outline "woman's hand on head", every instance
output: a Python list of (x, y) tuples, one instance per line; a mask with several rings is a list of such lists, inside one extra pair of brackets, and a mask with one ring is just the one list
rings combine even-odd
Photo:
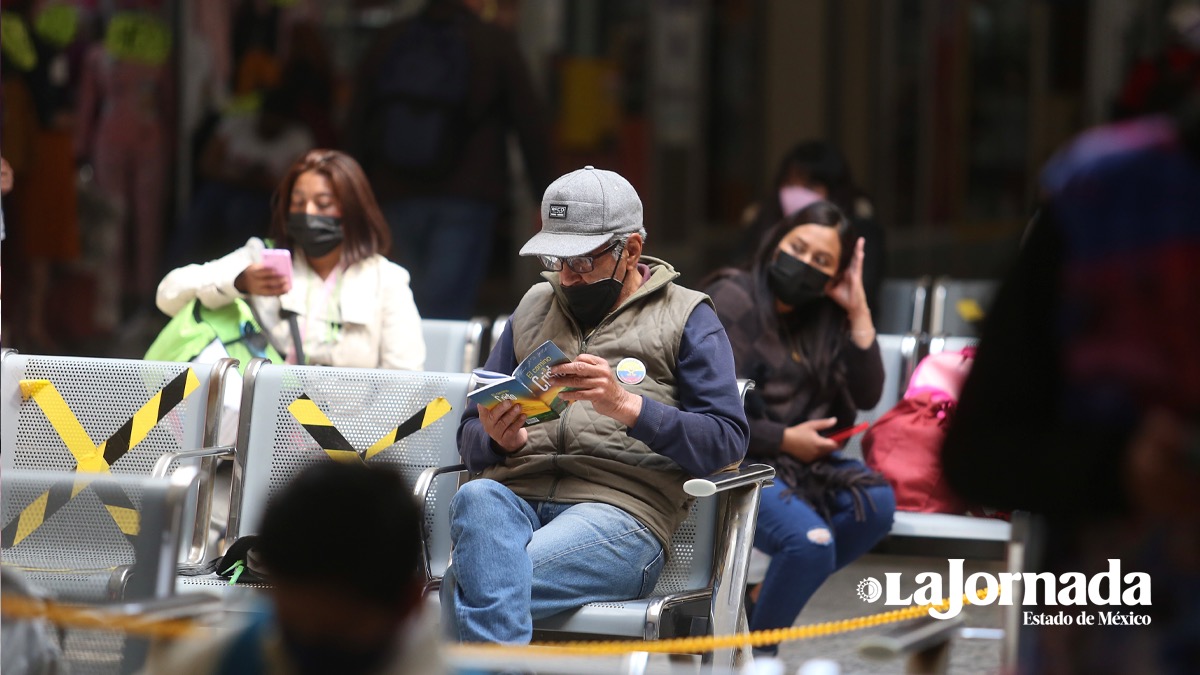
[(523, 428), (527, 417), (523, 413), (520, 405), (514, 401), (506, 401), (489, 409), (481, 405), (477, 405), (480, 420), (484, 430), (492, 440), (506, 452), (510, 454), (519, 450), (525, 445), (528, 439), (528, 432)]
[(806, 463), (810, 463), (826, 456), (837, 450), (840, 446), (837, 442), (823, 436), (819, 433), (831, 428), (838, 422), (836, 417), (812, 420), (786, 428), (780, 448), (782, 452)]
[(826, 294), (845, 310), (851, 318), (860, 313), (869, 313), (862, 277), (865, 241), (861, 236), (857, 241), (849, 264), (837, 283), (827, 288)]
[(265, 296), (279, 296), (289, 291), (291, 287), (291, 280), (274, 269), (261, 263), (252, 263), (238, 275), (234, 283), (235, 288), (243, 294)]

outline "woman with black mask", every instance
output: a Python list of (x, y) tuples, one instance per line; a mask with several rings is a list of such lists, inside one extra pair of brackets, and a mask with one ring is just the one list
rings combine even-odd
[(292, 252), (291, 276), (270, 262), (280, 254), (264, 254), (265, 242), (253, 237), (245, 246), (213, 262), (174, 269), (160, 284), (156, 295), (159, 308), (172, 317), (195, 298), (211, 310), (242, 299), (247, 301), (276, 349), (290, 362), (334, 366), (420, 370), (424, 367), (425, 350), (418, 312), (409, 286), (409, 272), (384, 258), (390, 244), (390, 234), (370, 187), (358, 163), (348, 155), (334, 150), (311, 150), (290, 167), (274, 196), (271, 228), (277, 245)]
[[(763, 491), (754, 546), (772, 558), (750, 618), (751, 630), (791, 627), (806, 602), (829, 575), (870, 550), (890, 529), (896, 501), (886, 481), (859, 462), (836, 454), (842, 444), (828, 437), (853, 425), (857, 410), (874, 407), (881, 394), (884, 380), (883, 365), (862, 283), (864, 245), (840, 210), (829, 202), (818, 201), (779, 221), (765, 235), (748, 270), (728, 269), (716, 272), (707, 288), (733, 347), (738, 378), (752, 378), (757, 384), (746, 400), (751, 433), (747, 462), (767, 462), (777, 469), (777, 483)], [(774, 654), (775, 646), (756, 651)]]

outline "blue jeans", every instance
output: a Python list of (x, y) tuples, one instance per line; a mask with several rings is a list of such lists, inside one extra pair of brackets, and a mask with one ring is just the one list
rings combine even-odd
[(497, 481), (478, 479), (466, 483), (454, 496), (450, 509), (453, 562), (444, 579), (441, 592), (443, 622), (450, 638), (468, 642), (523, 644), (531, 641), (533, 621), (592, 602), (612, 602), (641, 597), (653, 591), (665, 560), (660, 541), (642, 524), (618, 507), (597, 503), (528, 502)]
[(419, 312), (423, 318), (466, 319), (474, 312), (478, 291), (489, 264), (497, 212), (496, 205), (480, 200), (449, 197), (420, 197), (388, 201), (381, 207), (392, 232), (392, 258), (408, 270), (412, 278), (411, 285)]
[[(867, 552), (890, 531), (895, 510), (895, 498), (890, 485), (865, 488), (870, 500), (864, 500), (865, 521), (855, 521), (852, 495), (847, 490), (838, 494), (831, 521), (827, 522), (805, 501), (795, 497), (783, 497), (786, 486), (778, 479), (773, 486), (763, 489), (754, 541), (754, 546), (772, 557), (750, 623), (750, 630), (760, 630), (791, 627), (804, 606), (827, 577)], [(839, 460), (844, 464), (860, 464), (854, 460)]]

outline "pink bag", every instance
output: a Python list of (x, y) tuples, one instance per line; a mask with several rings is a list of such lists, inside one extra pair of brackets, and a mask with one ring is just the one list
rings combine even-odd
[(974, 347), (960, 351), (931, 354), (922, 360), (914, 371), (903, 399), (874, 423), (864, 436), (862, 444), (865, 463), (885, 476), (893, 488), (898, 510), (907, 511), (961, 514), (968, 510), (968, 504), (953, 492), (943, 477), (940, 462), (941, 448), (961, 391), (974, 357)]
[(922, 359), (911, 376), (909, 386), (903, 398), (912, 398), (924, 393), (929, 393), (932, 400), (937, 402), (946, 401), (957, 403), (963, 385), (969, 373), (975, 354), (975, 347), (967, 347), (959, 351), (941, 352), (929, 355)]

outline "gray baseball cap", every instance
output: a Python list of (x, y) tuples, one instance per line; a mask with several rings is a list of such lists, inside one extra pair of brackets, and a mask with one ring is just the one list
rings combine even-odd
[(632, 186), (626, 179), (614, 172), (587, 166), (556, 179), (545, 191), (541, 205), (542, 229), (525, 244), (520, 251), (521, 256), (547, 255), (561, 257), (572, 257), (586, 254), (600, 247), (618, 235), (640, 232), (643, 226), (643, 209), (641, 200)]

